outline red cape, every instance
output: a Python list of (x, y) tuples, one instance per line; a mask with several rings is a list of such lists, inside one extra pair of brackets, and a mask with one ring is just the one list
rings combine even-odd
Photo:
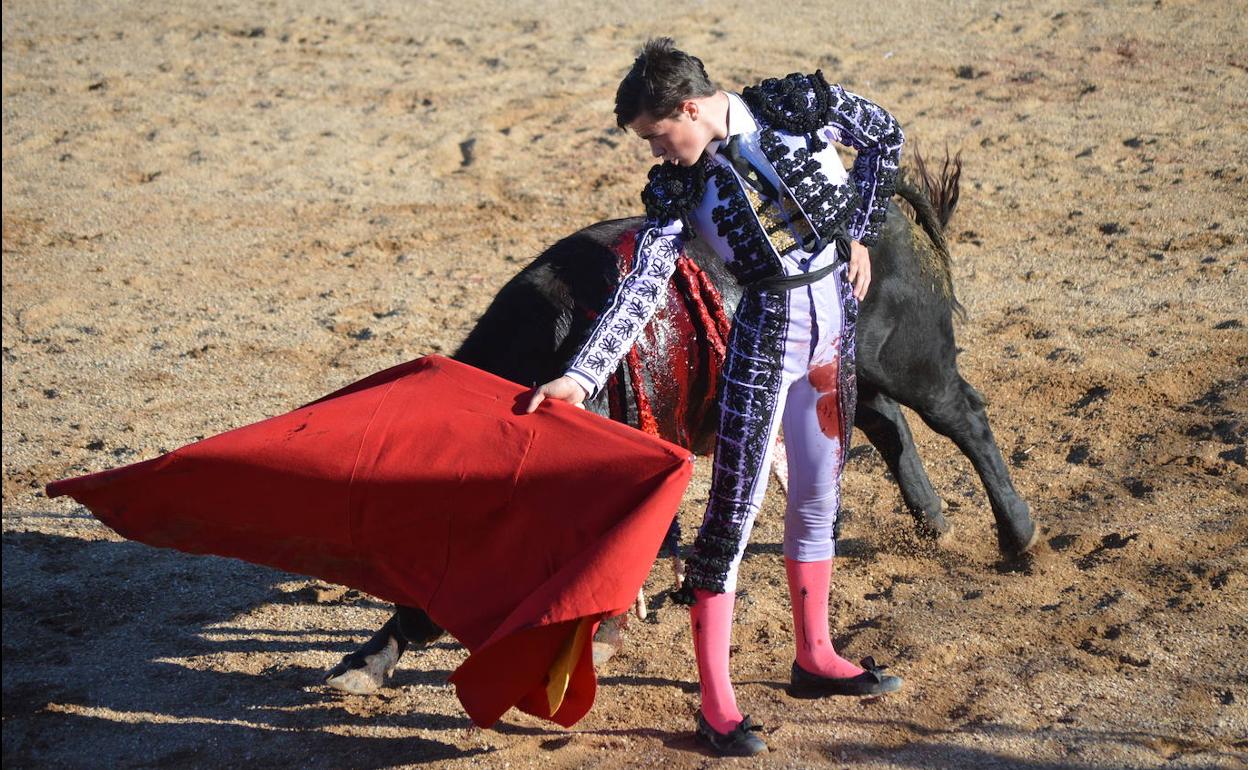
[[(421, 607), (468, 648), (470, 656), (451, 677), (463, 706), (477, 725), (490, 726), (513, 705), (568, 727), (592, 707), (596, 686), (586, 625), (629, 608), (640, 590), (692, 473), (689, 451), (564, 403), (548, 401), (533, 415), (522, 414), (527, 389), (449, 359), (431, 356), (383, 371), (292, 412), (191, 444), (155, 459), (48, 485), (48, 496), (70, 495), (124, 537), (156, 546), (234, 557), (351, 586), (396, 603)], [(548, 675), (557, 659), (571, 667), (561, 703), (547, 697)]]

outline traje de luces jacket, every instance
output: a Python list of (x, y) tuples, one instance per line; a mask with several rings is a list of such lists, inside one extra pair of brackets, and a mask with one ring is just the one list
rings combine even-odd
[[(647, 220), (637, 237), (633, 263), (566, 372), (592, 396), (600, 390), (660, 305), (686, 238), (702, 236), (724, 261), (727, 268), (744, 287), (771, 277), (817, 270), (838, 257), (831, 244), (840, 230), (869, 247), (877, 241), (895, 185), (904, 135), (895, 118), (877, 104), (826, 82), (820, 72), (812, 75), (794, 74), (744, 89), (740, 97), (730, 94), (729, 139), (738, 134), (739, 144), (786, 200), (786, 212), (816, 235), (816, 248), (785, 248), (792, 241), (774, 237), (756, 209), (757, 197), (714, 142), (695, 166), (655, 165), (642, 195)], [(858, 156), (847, 174), (832, 141), (855, 148)]]

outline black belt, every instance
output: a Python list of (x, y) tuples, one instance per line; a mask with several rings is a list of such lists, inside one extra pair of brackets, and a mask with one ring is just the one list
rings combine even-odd
[(850, 247), (848, 235), (841, 230), (835, 234), (834, 239), (836, 246), (836, 259), (831, 264), (812, 272), (793, 275), (778, 275), (757, 280), (743, 286), (743, 289), (773, 292), (789, 291), (812, 284), (824, 278), (834, 271), (843, 262), (848, 262)]
[(833, 272), (839, 266), (839, 261), (812, 272), (800, 274), (775, 276), (758, 280), (745, 285), (744, 289), (773, 292), (788, 291), (815, 283)]

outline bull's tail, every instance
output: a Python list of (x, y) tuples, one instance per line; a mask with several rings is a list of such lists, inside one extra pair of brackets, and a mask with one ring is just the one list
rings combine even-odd
[(950, 160), (947, 149), (939, 176), (930, 171), (917, 147), (913, 153), (913, 169), (900, 174), (896, 187), (896, 193), (909, 204), (916, 222), (928, 237), (932, 245), (931, 261), (923, 267), (929, 268), (939, 282), (942, 292), (949, 300), (954, 313), (963, 321), (966, 316), (965, 310), (956, 299), (952, 278), (951, 257), (945, 231), (957, 205), (960, 193), (959, 184), (962, 165), (960, 153)]

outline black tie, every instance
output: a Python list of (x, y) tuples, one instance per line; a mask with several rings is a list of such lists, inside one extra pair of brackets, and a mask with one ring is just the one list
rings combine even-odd
[(780, 204), (780, 196), (776, 187), (753, 165), (742, 155), (740, 147), (740, 134), (731, 137), (723, 149), (725, 155), (742, 178), (756, 191), (776, 204)]

